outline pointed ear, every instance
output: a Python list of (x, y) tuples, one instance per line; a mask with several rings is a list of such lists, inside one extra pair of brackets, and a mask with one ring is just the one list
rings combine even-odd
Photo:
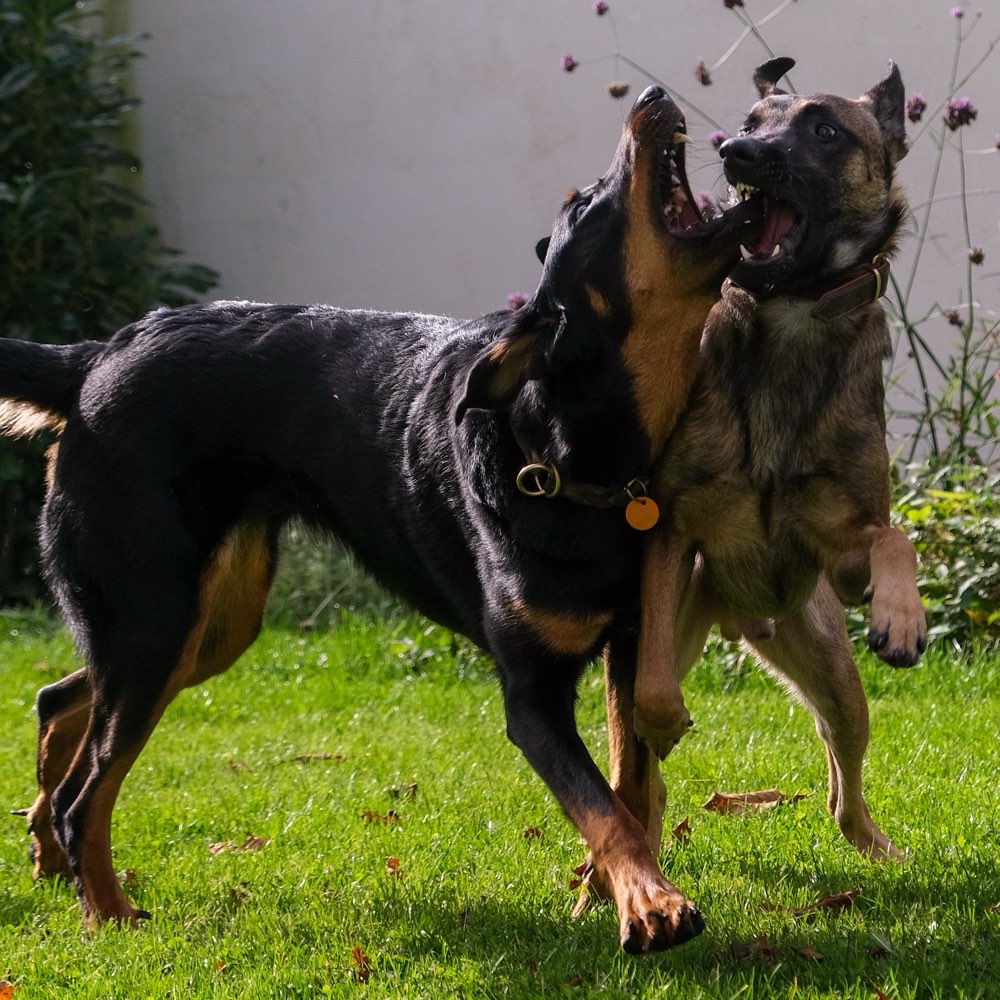
[(547, 236), (537, 242), (535, 249), (536, 255), (541, 263), (544, 265), (551, 239), (551, 237)]
[(468, 371), (463, 393), (455, 408), (455, 423), (460, 424), (468, 409), (499, 410), (511, 405), (527, 381), (539, 377), (545, 370), (545, 354), (551, 338), (552, 324), (544, 319), (532, 303), (528, 303), (514, 314), (511, 324), (495, 341), (483, 349)]
[(894, 165), (907, 154), (905, 128), (905, 90), (898, 66), (890, 62), (887, 76), (859, 99), (868, 104), (880, 127), (890, 157)]
[(756, 68), (753, 74), (753, 82), (757, 89), (759, 94), (762, 99), (772, 95), (778, 95), (788, 93), (776, 86), (779, 80), (794, 67), (796, 61), (787, 57), (777, 57), (766, 62)]

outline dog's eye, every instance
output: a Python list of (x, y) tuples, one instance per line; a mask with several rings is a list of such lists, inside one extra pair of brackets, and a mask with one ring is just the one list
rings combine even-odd
[(752, 119), (747, 119), (739, 130), (738, 134), (742, 136), (745, 135), (750, 135), (756, 127), (756, 122)]
[(820, 141), (827, 143), (833, 140), (837, 134), (837, 129), (831, 125), (824, 123), (820, 123), (815, 127), (815, 132)]
[(569, 206), (569, 218), (572, 223), (576, 223), (582, 216), (589, 207), (592, 201), (591, 197), (579, 196), (571, 202)]

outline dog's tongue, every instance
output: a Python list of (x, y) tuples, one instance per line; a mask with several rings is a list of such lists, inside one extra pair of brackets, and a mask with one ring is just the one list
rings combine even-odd
[(755, 249), (755, 255), (770, 257), (779, 242), (793, 227), (795, 220), (795, 214), (789, 203), (765, 197), (765, 209), (762, 235)]

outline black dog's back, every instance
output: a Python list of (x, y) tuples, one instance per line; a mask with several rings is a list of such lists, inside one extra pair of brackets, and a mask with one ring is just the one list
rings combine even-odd
[[(61, 440), (52, 490), (43, 519), (42, 538), (51, 581), (63, 605), (82, 599), (93, 604), (69, 620), (95, 622), (105, 601), (92, 598), (96, 582), (122, 576), (133, 559), (127, 551), (108, 552), (109, 524), (126, 549), (141, 548), (139, 571), (152, 572), (162, 542), (162, 563), (193, 586), (210, 555), (237, 526), (250, 525), (261, 533), (273, 565), (278, 527), (292, 516), (333, 532), (348, 542), (365, 565), (423, 612), (479, 639), (474, 569), (462, 533), (461, 505), (449, 513), (450, 537), (439, 537), (429, 521), (411, 531), (425, 480), (413, 482), (405, 449), (407, 427), (415, 418), (446, 428), (453, 408), (447, 383), (428, 399), (422, 394), (440, 351), (472, 357), (492, 332), (480, 326), (456, 334), (456, 322), (417, 315), (346, 311), (329, 308), (220, 303), (174, 311), (160, 310), (115, 335), (79, 387), (78, 413), (71, 414)], [(461, 605), (444, 592), (463, 580)], [(448, 448), (448, 436), (439, 436), (438, 448)], [(432, 561), (420, 550), (426, 545), (435, 553)], [(449, 503), (444, 482), (441, 503)]]

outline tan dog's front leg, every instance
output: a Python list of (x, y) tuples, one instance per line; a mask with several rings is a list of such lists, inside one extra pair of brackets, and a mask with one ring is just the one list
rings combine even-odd
[(865, 534), (866, 548), (845, 553), (834, 565), (832, 575), (838, 593), (843, 599), (845, 587), (849, 590), (855, 589), (857, 578), (863, 578), (865, 562), (868, 567), (868, 585), (863, 598), (871, 602), (870, 627), (867, 640), (869, 648), (890, 665), (900, 667), (914, 665), (926, 646), (926, 620), (916, 581), (917, 557), (912, 544), (902, 532), (888, 525), (871, 527)]
[(677, 668), (677, 628), (682, 602), (691, 579), (694, 563), (694, 553), (685, 550), (682, 540), (669, 531), (659, 530), (647, 541), (642, 572), (641, 595), (642, 608), (635, 682), (633, 724), (636, 733), (659, 759), (665, 758), (692, 724), (682, 696)]

